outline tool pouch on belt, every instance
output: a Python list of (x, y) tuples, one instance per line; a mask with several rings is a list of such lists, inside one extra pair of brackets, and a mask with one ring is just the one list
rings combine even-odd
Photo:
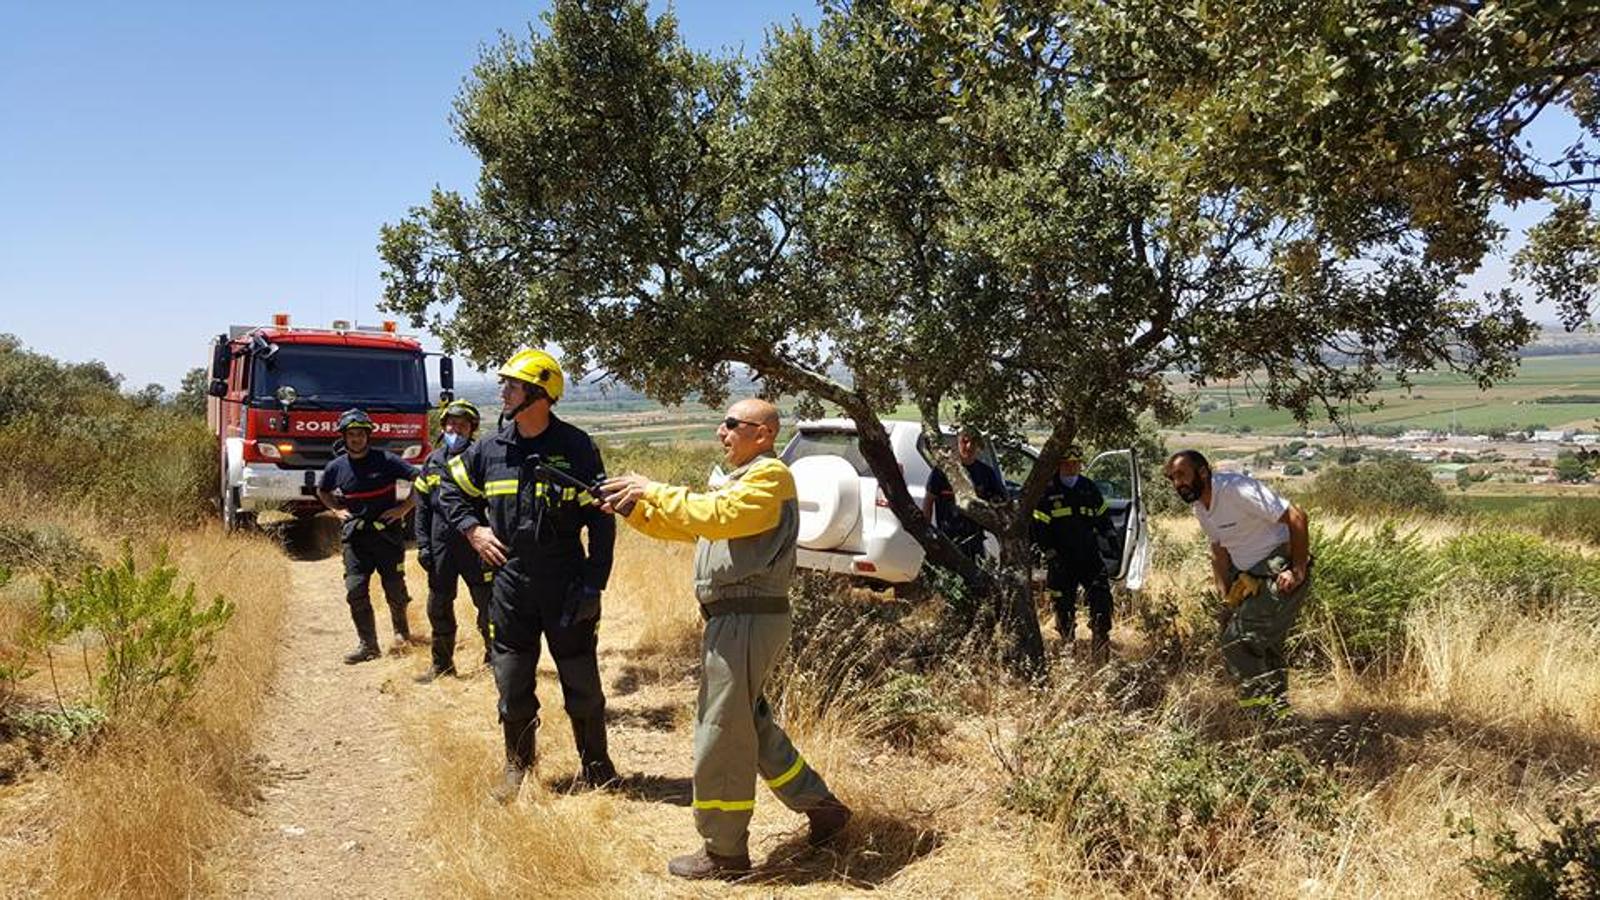
[(1261, 590), (1263, 581), (1248, 572), (1239, 572), (1232, 583), (1223, 599), (1223, 604), (1230, 608), (1237, 608), (1246, 600), (1257, 596)]

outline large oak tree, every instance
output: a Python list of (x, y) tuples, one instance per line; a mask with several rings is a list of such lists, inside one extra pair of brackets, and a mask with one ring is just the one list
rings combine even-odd
[[(1493, 202), (1532, 196), (1511, 143), (1484, 139), (1438, 145), (1439, 122), (1480, 115), (1480, 94), (1460, 86), (1475, 64), (1416, 66), (1414, 35), (1436, 27), (1407, 5), (1395, 16), (1358, 4), (1330, 4), (1307, 26), (1293, 4), (1196, 4), (861, 2), (827, 6), (818, 29), (775, 29), (757, 61), (712, 57), (685, 49), (669, 15), (651, 19), (641, 2), (556, 0), (543, 29), (485, 52), (456, 105), (455, 132), (483, 163), (474, 197), (443, 191), (382, 232), (387, 304), (484, 363), (525, 344), (558, 345), (577, 368), (595, 367), (664, 401), (722, 397), (732, 365), (748, 366), (771, 390), (834, 404), (859, 424), (862, 450), (894, 511), (940, 565), (957, 572), (983, 601), (977, 625), (1020, 663), (1037, 664), (1043, 649), (1027, 581), (1029, 514), (1068, 442), (1126, 438), (1142, 415), (1172, 417), (1181, 402), (1165, 373), (1183, 371), (1195, 380), (1254, 377), (1268, 401), (1306, 416), (1358, 402), (1385, 378), (1447, 365), (1487, 381), (1507, 375), (1531, 328), (1514, 296), (1465, 297), (1460, 282), (1499, 242)], [(1002, 537), (999, 566), (975, 566), (935, 532), (912, 500), (882, 432), (879, 410), (913, 399), (932, 438), (952, 414), (1004, 439), (1040, 423), (1049, 435), (1017, 501), (982, 502), (939, 440), (929, 440), (968, 513)], [(1535, 281), (1561, 282), (1575, 266), (1591, 283), (1555, 299), (1580, 319), (1593, 292), (1593, 219), (1569, 199), (1559, 239), (1536, 241), (1525, 258)], [(1512, 111), (1561, 99), (1593, 129), (1591, 75), (1522, 68), (1500, 73)], [(1327, 42), (1358, 41), (1360, 63), (1325, 59)], [(1567, 23), (1547, 41), (1571, 46), (1580, 23)], [(1474, 27), (1499, 34), (1521, 22), (1495, 19)], [(1279, 19), (1286, 36), (1257, 33)]]

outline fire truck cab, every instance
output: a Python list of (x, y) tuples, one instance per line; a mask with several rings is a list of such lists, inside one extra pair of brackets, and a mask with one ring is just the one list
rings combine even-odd
[[(416, 337), (398, 334), (394, 322), (362, 327), (340, 319), (327, 329), (290, 327), (288, 315), (276, 314), (270, 326), (236, 325), (213, 339), (206, 421), (218, 439), (218, 504), (228, 530), (253, 526), (259, 510), (281, 510), (300, 516), (314, 515), (323, 509), (314, 492), (321, 469), (341, 450), (335, 424), (341, 412), (353, 407), (365, 408), (377, 426), (371, 443), (419, 466), (429, 453), (428, 414), (431, 407), (423, 347)], [(453, 378), (451, 359), (442, 356), (439, 367), (441, 396), (450, 397)]]

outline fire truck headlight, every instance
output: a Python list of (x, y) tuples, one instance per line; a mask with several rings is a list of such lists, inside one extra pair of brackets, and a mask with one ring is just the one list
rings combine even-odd
[(281, 459), (282, 455), (278, 446), (273, 443), (266, 441), (257, 441), (255, 445), (257, 453), (263, 458), (272, 459)]
[(406, 444), (398, 454), (402, 460), (410, 461), (421, 457), (423, 448), (421, 444)]

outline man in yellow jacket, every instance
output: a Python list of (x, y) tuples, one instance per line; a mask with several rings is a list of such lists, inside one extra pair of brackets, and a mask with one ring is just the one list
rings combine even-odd
[(696, 542), (695, 588), (705, 622), (702, 644), (703, 662), (695, 725), (694, 808), (697, 829), (705, 842), (700, 851), (671, 859), (668, 872), (684, 878), (726, 878), (749, 872), (748, 827), (754, 807), (757, 772), (786, 806), (810, 818), (809, 842), (819, 846), (839, 833), (852, 815), (802, 757), (773, 718), (762, 688), (792, 634), (787, 592), (794, 575), (799, 511), (794, 480), (787, 466), (772, 454), (780, 423), (776, 407), (753, 397), (733, 404), (717, 430), (731, 473), (726, 483), (711, 492), (691, 492), (687, 487), (658, 484), (636, 473), (613, 478), (603, 485), (606, 508), (625, 516), (630, 526), (651, 537)]

